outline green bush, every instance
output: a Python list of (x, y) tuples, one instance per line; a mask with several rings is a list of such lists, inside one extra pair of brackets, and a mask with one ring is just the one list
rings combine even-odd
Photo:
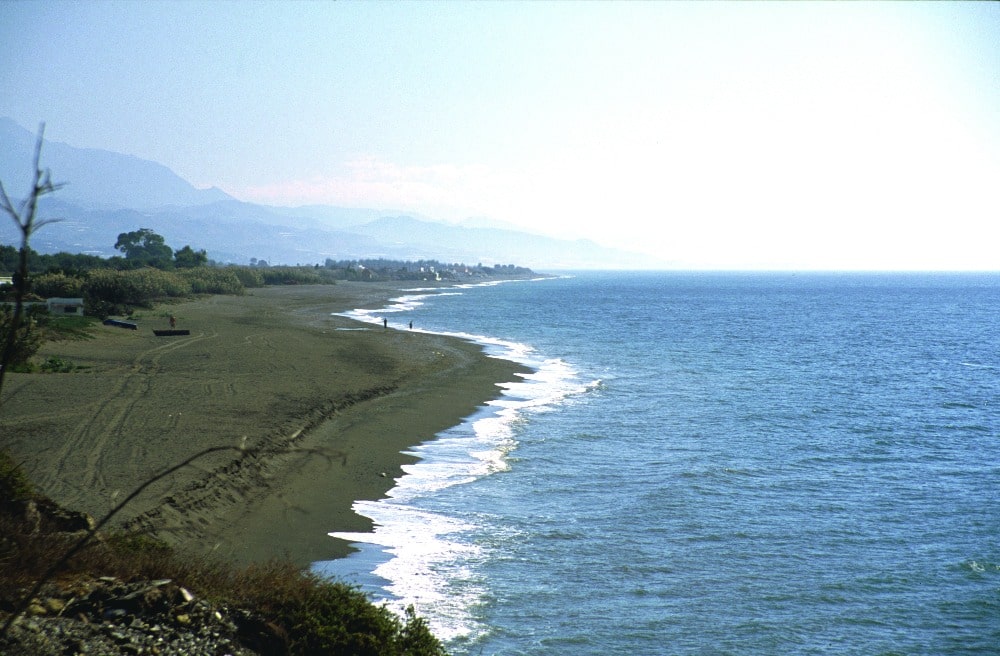
[(32, 288), (35, 293), (45, 298), (54, 297), (66, 297), (75, 298), (83, 296), (83, 290), (84, 280), (79, 277), (67, 275), (63, 273), (48, 273), (32, 277)]
[(0, 503), (30, 499), (35, 495), (34, 487), (19, 465), (6, 450), (0, 450)]
[(181, 276), (175, 273), (152, 268), (142, 268), (133, 270), (96, 269), (88, 272), (84, 288), (85, 296), (92, 301), (108, 303), (114, 305), (148, 305), (156, 299), (185, 296), (191, 293), (191, 284)]
[[(30, 371), (30, 358), (36, 354), (42, 343), (42, 337), (35, 320), (29, 312), (24, 312), (21, 317), (14, 339), (14, 348), (7, 366), (10, 371)], [(8, 337), (13, 327), (14, 309), (8, 305), (0, 305), (0, 353), (5, 349)]]
[(263, 269), (263, 274), (264, 280), (267, 285), (288, 285), (311, 284), (321, 284), (325, 281), (314, 268), (304, 267), (272, 267)]
[(57, 357), (50, 357), (39, 367), (42, 372), (51, 373), (70, 373), (76, 369), (76, 365), (72, 362), (63, 360)]
[(260, 269), (244, 266), (230, 266), (225, 269), (232, 272), (240, 281), (245, 288), (259, 288), (265, 286), (265, 279), (263, 274)]
[(240, 573), (241, 584), (237, 589), (249, 592), (246, 602), (258, 609), (284, 629), (289, 641), (289, 654), (351, 654), (361, 656), (443, 656), (446, 652), (424, 622), (409, 608), (405, 623), (385, 606), (374, 604), (355, 587), (323, 579), (311, 573), (301, 572), (286, 564), (272, 563), (250, 567)]
[(183, 269), (177, 273), (190, 285), (191, 292), (199, 294), (215, 294), (242, 295), (245, 287), (235, 272), (225, 269), (206, 267), (193, 268)]

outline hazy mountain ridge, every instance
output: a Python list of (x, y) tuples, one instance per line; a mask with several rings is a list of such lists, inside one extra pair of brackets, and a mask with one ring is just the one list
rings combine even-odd
[[(105, 150), (78, 148), (63, 143), (45, 140), (42, 153), (42, 167), (52, 171), (53, 181), (67, 183), (59, 192), (60, 198), (84, 208), (129, 208), (143, 210), (174, 205), (181, 206), (198, 205), (232, 198), (218, 189), (198, 189), (159, 163)], [(31, 166), (37, 136), (7, 118), (0, 118), (0, 176), (9, 195), (21, 195), (30, 186)]]
[[(478, 218), (457, 226), (376, 209), (326, 206), (274, 207), (242, 202), (217, 189), (197, 189), (161, 164), (109, 151), (76, 148), (59, 142), (44, 142), (41, 167), (51, 170), (54, 181), (68, 184), (40, 204), (40, 217), (60, 219), (34, 234), (31, 245), (40, 252), (85, 252), (107, 256), (118, 254), (113, 247), (118, 234), (144, 227), (159, 232), (174, 249), (187, 245), (206, 250), (212, 260), (245, 264), (253, 257), (274, 264), (321, 264), (327, 259), (381, 258), (412, 260), (424, 259), (485, 264), (514, 264), (536, 268), (644, 268), (658, 265), (653, 258), (612, 250), (586, 240), (567, 241), (504, 228), (483, 227), (491, 223)], [(28, 190), (36, 136), (8, 118), (0, 118), (0, 179), (11, 198), (19, 198)], [(19, 235), (12, 221), (0, 221), (0, 244), (18, 244)]]

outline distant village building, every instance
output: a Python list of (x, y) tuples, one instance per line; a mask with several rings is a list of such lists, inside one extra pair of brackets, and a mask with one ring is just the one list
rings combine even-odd
[(84, 316), (84, 302), (82, 298), (50, 298), (46, 300), (46, 308), (50, 314), (71, 315)]

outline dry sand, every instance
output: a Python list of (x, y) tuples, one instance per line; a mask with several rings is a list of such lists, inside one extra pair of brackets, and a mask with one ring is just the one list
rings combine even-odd
[[(331, 531), (367, 531), (371, 523), (351, 511), (354, 500), (381, 498), (411, 458), (400, 451), (430, 439), (501, 393), (496, 384), (517, 379), (518, 364), (484, 356), (480, 347), (455, 339), (361, 324), (330, 313), (360, 307), (380, 307), (402, 287), (397, 284), (343, 283), (332, 286), (291, 286), (251, 290), (245, 297), (216, 296), (140, 312), (136, 331), (100, 325), (93, 339), (47, 343), (40, 356), (55, 356), (87, 368), (68, 374), (10, 374), (6, 379), (0, 411), (0, 439), (22, 463), (43, 492), (62, 504), (100, 517), (145, 480), (207, 448), (225, 447), (151, 486), (117, 516), (113, 524), (148, 531), (177, 546), (241, 562), (285, 557), (302, 564), (346, 555), (349, 545), (326, 535)], [(155, 337), (152, 328), (167, 328), (171, 313), (190, 336)]]

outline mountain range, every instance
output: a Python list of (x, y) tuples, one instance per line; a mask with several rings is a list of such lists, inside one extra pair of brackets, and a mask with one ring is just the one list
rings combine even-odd
[[(165, 237), (166, 243), (176, 249), (187, 245), (206, 252), (216, 262), (246, 264), (253, 258), (273, 264), (321, 264), (327, 260), (382, 258), (398, 260), (430, 259), (471, 264), (514, 264), (539, 270), (586, 268), (621, 269), (663, 267), (653, 257), (606, 248), (588, 240), (560, 240), (474, 220), (461, 224), (451, 224), (385, 210), (326, 206), (275, 207), (242, 202), (217, 189), (197, 189), (162, 164), (106, 150), (76, 148), (67, 144), (45, 141), (41, 166), (52, 171), (52, 180), (69, 183), (39, 203), (39, 217), (59, 219), (35, 232), (30, 245), (40, 253), (71, 252), (109, 256), (119, 254), (113, 247), (119, 233), (148, 228)], [(30, 187), (36, 135), (8, 118), (0, 118), (0, 180), (14, 201)], [(0, 244), (19, 245), (19, 234), (12, 220), (0, 220)]]

